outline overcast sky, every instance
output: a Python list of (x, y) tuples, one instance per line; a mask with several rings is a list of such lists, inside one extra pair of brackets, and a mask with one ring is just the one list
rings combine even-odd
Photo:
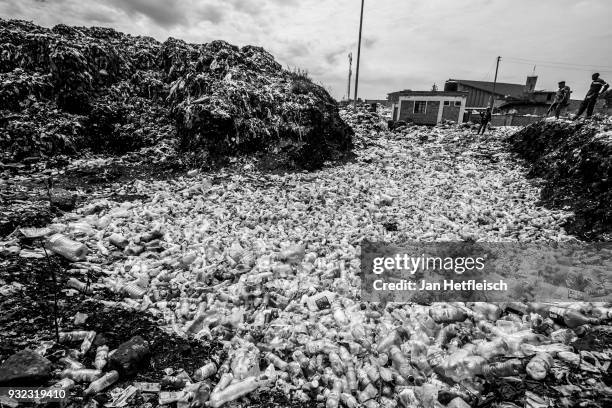
[[(493, 80), (495, 57), (502, 56), (498, 81), (523, 83), (536, 64), (537, 89), (554, 89), (559, 80), (565, 79), (574, 91), (573, 98), (580, 99), (584, 96), (592, 72), (597, 69), (608, 82), (612, 81), (612, 23), (612, 0), (366, 0), (359, 94), (368, 98), (385, 98), (387, 93), (402, 89), (429, 90), (435, 82), (441, 89), (448, 78), (479, 80)], [(0, 0), (1, 17), (28, 19), (46, 27), (58, 24), (107, 26), (125, 32), (152, 36), (161, 41), (171, 36), (198, 43), (221, 39), (240, 46), (250, 44), (264, 46), (282, 65), (307, 69), (313, 79), (324, 86), (338, 99), (346, 95), (349, 52), (353, 52), (355, 72), (360, 0), (115, 0), (99, 1), (77, 0)]]

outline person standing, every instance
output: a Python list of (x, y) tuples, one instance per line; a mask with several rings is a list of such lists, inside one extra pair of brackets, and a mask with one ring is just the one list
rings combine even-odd
[(487, 127), (487, 126), (491, 120), (491, 108), (487, 106), (486, 111), (480, 113), (481, 119), (480, 126), (478, 130), (477, 134), (480, 134), (482, 129), (482, 132), (483, 136)]
[(592, 76), (592, 82), (584, 100), (583, 100), (577, 113), (573, 119), (574, 120), (578, 119), (586, 110), (586, 117), (588, 118), (592, 116), (597, 100), (599, 96), (607, 91), (609, 84), (602, 80), (599, 73), (594, 73)]
[(560, 81), (558, 84), (559, 88), (555, 95), (554, 101), (549, 108), (547, 112), (547, 116), (551, 111), (554, 111), (556, 120), (560, 115), (562, 108), (568, 105), (570, 100), (571, 92), (570, 88), (566, 85), (565, 81)]

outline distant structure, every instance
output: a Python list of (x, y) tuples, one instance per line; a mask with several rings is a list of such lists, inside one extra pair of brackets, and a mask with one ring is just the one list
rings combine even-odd
[(502, 83), (498, 82), (495, 87), (495, 93), (493, 93), (493, 82), (455, 79), (449, 79), (445, 84), (445, 91), (463, 91), (468, 93), (467, 102), (467, 108), (468, 116), (471, 114), (476, 114), (480, 111), (486, 109), (492, 96), (494, 101), (494, 112), (505, 114), (509, 113), (523, 115), (541, 115), (545, 114), (548, 108), (553, 102), (555, 91), (536, 90), (538, 76), (528, 76), (525, 84)]
[(391, 104), (392, 110), (392, 120), (410, 122), (420, 125), (434, 125), (440, 123), (445, 120), (453, 121), (458, 123), (462, 122), (465, 112), (468, 93), (463, 91), (420, 91), (404, 90), (388, 94), (388, 100)]

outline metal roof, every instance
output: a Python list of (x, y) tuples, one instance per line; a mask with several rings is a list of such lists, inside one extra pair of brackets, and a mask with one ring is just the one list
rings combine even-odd
[[(495, 86), (495, 94), (502, 96), (512, 96), (519, 97), (525, 92), (526, 86), (525, 84), (520, 84), (502, 83), (498, 82)], [(460, 84), (481, 90), (486, 92), (493, 93), (493, 82), (482, 81), (478, 81), (455, 79), (451, 79), (448, 81), (454, 81)]]

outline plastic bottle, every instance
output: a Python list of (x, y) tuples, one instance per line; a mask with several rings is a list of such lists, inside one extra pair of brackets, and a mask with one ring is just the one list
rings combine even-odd
[(90, 382), (95, 380), (101, 377), (102, 373), (100, 370), (94, 369), (66, 369), (61, 372), (61, 377), (65, 378), (69, 378), (77, 382)]
[(66, 286), (77, 290), (84, 293), (91, 293), (92, 291), (90, 287), (85, 283), (73, 277), (72, 277), (67, 280)]
[(594, 306), (591, 311), (591, 314), (595, 317), (601, 320), (608, 320), (612, 319), (612, 308), (599, 306)]
[(292, 354), (292, 358), (297, 362), (299, 363), (302, 369), (306, 369), (307, 368), (309, 364), (309, 360), (304, 353), (300, 350), (295, 350)]
[(541, 380), (545, 378), (550, 370), (553, 364), (553, 359), (551, 355), (547, 353), (538, 353), (533, 357), (527, 365), (526, 370), (530, 377), (536, 380)]
[(285, 371), (287, 370), (288, 365), (289, 364), (280, 358), (280, 357), (273, 353), (270, 352), (265, 355), (265, 360), (268, 362), (272, 364), (280, 370)]
[(383, 381), (388, 383), (392, 382), (393, 378), (393, 374), (392, 370), (387, 367), (381, 366), (380, 366), (378, 370), (380, 377)]
[(348, 391), (353, 392), (355, 392), (358, 388), (358, 382), (355, 368), (353, 363), (352, 362), (348, 362), (347, 364), (346, 362), (346, 375), (347, 385)]
[(331, 309), (333, 317), (340, 326), (344, 326), (348, 324), (348, 319), (344, 311), (344, 307), (342, 305), (339, 300), (336, 299), (331, 305)]
[(322, 292), (311, 296), (306, 300), (306, 304), (309, 310), (315, 312), (320, 310), (329, 309), (331, 305), (335, 298), (335, 293), (328, 291), (324, 291)]
[(281, 251), (278, 255), (278, 259), (285, 262), (289, 263), (296, 264), (300, 263), (305, 256), (305, 248), (300, 245), (293, 245)]
[(442, 365), (446, 376), (457, 382), (474, 377), (474, 376), (482, 374), (482, 367), (485, 365), (486, 361), (483, 357), (474, 355), (467, 355), (463, 352), (458, 352), (449, 356), (449, 357)]
[(341, 359), (337, 353), (332, 351), (328, 353), (328, 358), (332, 369), (337, 376), (343, 376), (345, 372), (345, 368), (343, 363)]
[(400, 348), (395, 345), (392, 345), (389, 350), (389, 355), (394, 365), (394, 366), (403, 378), (410, 383), (415, 383), (418, 374), (410, 364), (408, 360), (404, 355), (400, 349)]
[(499, 377), (514, 376), (519, 374), (522, 368), (522, 364), (520, 360), (516, 359), (512, 359), (507, 361), (498, 363), (484, 365), (482, 368), (482, 374), (486, 377), (490, 378)]
[(379, 367), (375, 365), (372, 365), (367, 368), (366, 372), (372, 384), (373, 383), (377, 383), (380, 378), (380, 376)]
[(123, 292), (133, 299), (139, 299), (143, 298), (146, 293), (146, 290), (137, 285), (135, 282), (131, 282), (133, 283), (129, 283), (121, 288)]
[(399, 327), (392, 331), (377, 344), (377, 350), (379, 353), (384, 352), (390, 349), (394, 345), (398, 345), (409, 338), (409, 334), (407, 330), (403, 327)]
[(108, 357), (109, 347), (106, 345), (102, 345), (97, 348), (94, 362), (94, 366), (99, 370), (101, 370), (106, 366)]
[(220, 378), (219, 382), (216, 385), (213, 390), (211, 394), (214, 394), (219, 392), (224, 389), (232, 382), (233, 378), (234, 378), (232, 373), (224, 373)]
[(569, 363), (573, 365), (577, 366), (579, 365), (581, 360), (581, 356), (578, 354), (572, 352), (566, 351), (562, 351), (557, 354), (558, 358), (565, 362)]
[(443, 346), (450, 342), (459, 332), (459, 326), (453, 323), (451, 323), (441, 328), (435, 337), (434, 343), (438, 346)]
[(81, 341), (83, 340), (89, 335), (90, 331), (73, 331), (69, 332), (60, 332), (59, 335), (59, 341), (62, 342), (68, 342)]
[(248, 377), (241, 381), (230, 385), (220, 392), (211, 394), (209, 401), (209, 406), (213, 408), (217, 408), (228, 402), (233, 401), (256, 390), (260, 386), (259, 380), (255, 377)]
[(217, 367), (214, 362), (211, 362), (199, 368), (194, 372), (193, 377), (194, 380), (199, 382), (204, 380), (210, 377), (216, 373), (217, 369)]
[(582, 325), (589, 324), (598, 324), (600, 319), (590, 318), (577, 311), (571, 309), (567, 309), (553, 306), (549, 308), (548, 313), (550, 318), (558, 322), (562, 322), (570, 328), (575, 328)]
[(129, 242), (125, 237), (117, 233), (113, 233), (108, 239), (111, 244), (118, 248), (123, 250), (124, 248), (128, 246)]
[[(202, 382), (198, 387), (193, 393), (192, 401), (188, 407), (191, 408), (204, 408), (209, 399), (211, 394), (211, 390), (210, 385), (206, 382)], [(179, 406), (177, 403), (177, 407)]]
[(378, 390), (370, 383), (360, 392), (358, 393), (357, 398), (360, 403), (363, 403), (374, 398), (378, 395)]
[(430, 347), (427, 351), (426, 357), (428, 365), (435, 371), (442, 371), (442, 365), (445, 361), (446, 357), (445, 353), (439, 348), (435, 347)]
[(85, 260), (89, 251), (86, 245), (76, 241), (74, 241), (61, 234), (55, 234), (48, 238), (45, 244), (45, 248), (74, 262), (82, 261)]
[(69, 357), (64, 357), (59, 359), (59, 362), (63, 363), (68, 369), (75, 370), (84, 369), (85, 365), (80, 362), (73, 359)]
[(340, 394), (340, 401), (348, 408), (357, 408), (358, 404), (358, 402), (356, 398), (352, 395), (345, 392), (344, 392)]
[(119, 374), (116, 370), (112, 370), (99, 379), (92, 382), (89, 386), (84, 392), (85, 395), (90, 395), (98, 393), (102, 391), (108, 387), (116, 382), (119, 378)]
[(478, 355), (482, 357), (486, 360), (490, 360), (492, 358), (496, 356), (503, 355), (508, 351), (508, 346), (504, 338), (499, 337), (489, 341), (484, 341), (477, 344), (474, 354)]
[(437, 323), (449, 323), (460, 322), (464, 321), (469, 316), (465, 311), (461, 309), (451, 305), (434, 305), (429, 310), (429, 314), (432, 319)]
[(503, 305), (503, 309), (508, 312), (513, 313), (520, 315), (524, 315), (528, 313), (529, 309), (529, 305), (519, 302), (508, 302)]
[(70, 390), (75, 384), (75, 381), (69, 378), (64, 378), (52, 385), (51, 388), (56, 389)]
[(90, 331), (84, 338), (80, 348), (81, 354), (84, 354), (88, 352), (92, 345), (93, 341), (94, 340), (96, 336), (96, 332), (94, 331)]
[(340, 398), (340, 394), (342, 389), (342, 384), (340, 380), (337, 379), (333, 381), (333, 385), (332, 389), (327, 398), (326, 404), (326, 408), (337, 408), (339, 405)]

